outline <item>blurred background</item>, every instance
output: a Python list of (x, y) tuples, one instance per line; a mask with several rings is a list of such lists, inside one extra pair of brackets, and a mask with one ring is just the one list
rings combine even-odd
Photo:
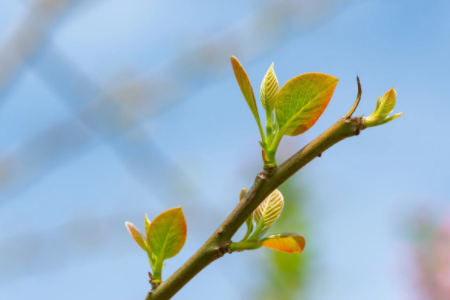
[(292, 77), (307, 72), (323, 72), (341, 79), (327, 110), (313, 128), (299, 137), (284, 137), (279, 149), (278, 163), (292, 155), (349, 110), (356, 96), (356, 74), (361, 80), (364, 95), (356, 114), (371, 114), (378, 98), (394, 85), (397, 91), (397, 105), (394, 112), (406, 112), (400, 119), (339, 143), (299, 172), (281, 187), (287, 205), (271, 233), (287, 231), (304, 235), (308, 245), (299, 257), (265, 249), (227, 255), (207, 268), (173, 298), (184, 299), (226, 299), (256, 299), (355, 300), (364, 299), (437, 300), (450, 299), (450, 149), (449, 134), (450, 2), (445, 0), (317, 0), (240, 1), (82, 0), (2, 0), (0, 10), (0, 299), (143, 299), (149, 289), (147, 256), (131, 239), (123, 223), (128, 220), (143, 229), (145, 212), (152, 219), (166, 209), (182, 205), (188, 224), (188, 241), (179, 255), (168, 261), (162, 276), (166, 278), (194, 253), (236, 205), (241, 187), (249, 188), (262, 167), (258, 129), (236, 83), (228, 57), (236, 55), (246, 69), (257, 95), (263, 76), (273, 61), (280, 86)]

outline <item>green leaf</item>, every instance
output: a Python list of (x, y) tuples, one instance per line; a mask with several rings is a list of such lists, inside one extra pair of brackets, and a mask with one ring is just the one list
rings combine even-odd
[(393, 120), (403, 115), (403, 112), (396, 114), (389, 117), (387, 117), (378, 124), (380, 125), (385, 124), (392, 121)]
[(277, 96), (275, 105), (278, 124), (282, 135), (296, 136), (306, 131), (313, 126), (324, 111), (328, 104), (334, 92), (338, 79), (329, 75), (318, 73), (308, 73), (296, 77), (290, 80), (282, 87)]
[(294, 233), (283, 233), (279, 234), (275, 234), (261, 240), (261, 245), (264, 247), (269, 248), (288, 253), (301, 253), (305, 246), (305, 239), (301, 236)]
[(145, 214), (145, 228), (146, 238), (148, 250), (147, 249), (148, 256), (152, 269), (153, 269), (155, 264), (155, 260), (154, 255), (151, 249), (149, 239), (150, 226), (151, 222), (148, 218), (147, 214)]
[(377, 113), (383, 118), (387, 117), (393, 110), (395, 106), (396, 100), (396, 92), (393, 86), (389, 91), (384, 94), (380, 101), (378, 105)]
[(260, 96), (263, 108), (271, 113), (275, 107), (275, 102), (279, 87), (277, 78), (273, 69), (273, 62), (263, 79), (260, 89)]
[(262, 237), (265, 233), (279, 217), (283, 208), (284, 202), (283, 196), (280, 191), (274, 190), (256, 209), (254, 212), (254, 218), (257, 228), (253, 236)]
[(128, 230), (133, 238), (137, 243), (144, 251), (148, 251), (149, 248), (148, 247), (147, 241), (145, 237), (136, 227), (136, 226), (129, 222), (125, 222), (125, 224)]
[(187, 228), (185, 219), (181, 207), (173, 208), (166, 211), (157, 216), (149, 226), (149, 233), (148, 240), (153, 253), (161, 263), (166, 259), (173, 257), (181, 250), (185, 243), (187, 234)]

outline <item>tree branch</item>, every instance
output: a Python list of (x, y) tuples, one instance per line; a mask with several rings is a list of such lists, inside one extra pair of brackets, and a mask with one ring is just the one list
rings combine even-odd
[(229, 251), (229, 245), (233, 236), (242, 225), (248, 217), (269, 194), (316, 157), (320, 157), (322, 153), (335, 144), (345, 139), (359, 134), (361, 130), (365, 129), (364, 121), (362, 117), (358, 117), (352, 118), (352, 115), (359, 103), (361, 95), (361, 88), (358, 81), (358, 95), (355, 103), (350, 111), (333, 125), (319, 136), (295, 154), (280, 166), (266, 169), (257, 176), (254, 184), (247, 194), (215, 232), (210, 237), (201, 248), (170, 277), (154, 290), (148, 293), (146, 300), (164, 300), (169, 299), (175, 295), (180, 289), (202, 270), (211, 263), (222, 256)]

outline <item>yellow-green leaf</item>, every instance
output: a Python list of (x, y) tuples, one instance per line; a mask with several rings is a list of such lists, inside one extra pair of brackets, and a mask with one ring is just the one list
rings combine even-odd
[(396, 92), (393, 86), (389, 91), (385, 93), (379, 102), (378, 106), (377, 113), (383, 118), (387, 117), (393, 110), (395, 106), (396, 100)]
[(144, 251), (148, 251), (148, 245), (145, 237), (136, 227), (136, 226), (129, 222), (125, 222), (126, 226), (130, 233), (133, 238), (137, 243)]
[(393, 86), (392, 88), (381, 97), (378, 98), (376, 107), (375, 111), (371, 115), (364, 119), (364, 124), (365, 122), (366, 127), (371, 127), (381, 125), (389, 122), (401, 116), (404, 113), (400, 113), (390, 116), (389, 116), (392, 112), (395, 106), (396, 102), (396, 92)]
[(185, 219), (181, 207), (173, 208), (166, 211), (157, 216), (151, 223), (149, 227), (148, 240), (152, 251), (159, 261), (165, 261), (163, 260), (176, 256), (185, 244), (187, 233), (187, 228)]
[(382, 122), (381, 121), (379, 125), (385, 124), (403, 115), (403, 112), (399, 113), (389, 117), (386, 117)]
[(231, 56), (231, 61), (235, 76), (240, 87), (242, 93), (249, 107), (257, 122), (260, 122), (256, 102), (251, 84), (246, 72), (235, 56)]
[(254, 212), (254, 218), (257, 228), (258, 236), (263, 236), (264, 234), (272, 225), (278, 218), (280, 215), (284, 205), (284, 200), (282, 195), (280, 191), (274, 190), (256, 209)]
[(305, 239), (301, 236), (294, 233), (282, 233), (278, 234), (272, 235), (262, 240), (261, 241), (261, 245), (264, 247), (273, 249), (288, 253), (301, 253), (305, 246)]
[(270, 112), (275, 108), (275, 104), (276, 98), (279, 88), (278, 82), (277, 78), (273, 69), (273, 62), (263, 79), (260, 89), (260, 96), (263, 108)]
[(338, 79), (329, 75), (318, 73), (308, 73), (296, 77), (290, 80), (282, 87), (278, 93), (275, 106), (277, 118), (280, 130), (284, 135), (295, 136), (303, 133), (313, 126), (324, 111), (328, 104), (334, 92)]

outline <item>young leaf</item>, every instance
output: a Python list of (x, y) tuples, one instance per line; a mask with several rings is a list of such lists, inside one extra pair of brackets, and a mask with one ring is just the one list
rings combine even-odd
[(251, 84), (246, 72), (235, 56), (231, 56), (231, 61), (235, 76), (240, 87), (242, 93), (247, 103), (257, 122), (259, 121), (259, 116), (257, 108), (256, 102)]
[(378, 107), (378, 114), (382, 117), (384, 118), (388, 116), (393, 110), (395, 106), (396, 100), (396, 92), (393, 86), (389, 91), (385, 93), (379, 102)]
[(308, 73), (296, 77), (290, 80), (282, 87), (278, 93), (275, 106), (278, 125), (279, 123), (280, 133), (284, 135), (295, 136), (303, 133), (313, 126), (324, 111), (328, 104), (334, 92), (338, 79), (329, 75), (318, 73)]
[(166, 259), (173, 257), (181, 250), (184, 245), (186, 240), (187, 230), (186, 222), (181, 207), (173, 208), (166, 211), (157, 216), (150, 225), (148, 240), (153, 253), (161, 263)]
[(301, 253), (305, 246), (305, 239), (301, 236), (294, 233), (284, 233), (280, 234), (272, 235), (260, 241), (263, 247), (264, 247), (273, 249), (288, 253)]
[(144, 251), (148, 251), (148, 246), (147, 241), (145, 237), (132, 223), (128, 222), (125, 223), (125, 224), (130, 233), (133, 238), (137, 243)]
[(366, 127), (371, 127), (381, 125), (389, 122), (401, 116), (404, 113), (400, 113), (390, 116), (389, 116), (392, 112), (395, 106), (396, 100), (396, 92), (394, 88), (392, 88), (384, 94), (382, 98), (378, 98), (376, 107), (375, 111), (371, 115), (364, 119), (364, 124), (365, 122)]
[(257, 228), (254, 234), (254, 236), (262, 237), (266, 232), (278, 218), (283, 208), (284, 202), (283, 197), (280, 191), (274, 190), (256, 209), (254, 212), (254, 218)]
[(249, 79), (244, 69), (235, 56), (231, 56), (231, 61), (235, 76), (240, 87), (242, 93), (256, 121), (258, 126), (263, 144), (265, 143), (265, 137), (263, 129), (260, 120), (257, 108), (256, 102), (251, 84)]
[(271, 113), (275, 106), (275, 102), (276, 98), (279, 88), (278, 81), (274, 72), (273, 67), (273, 62), (263, 79), (260, 89), (260, 96), (263, 108)]

